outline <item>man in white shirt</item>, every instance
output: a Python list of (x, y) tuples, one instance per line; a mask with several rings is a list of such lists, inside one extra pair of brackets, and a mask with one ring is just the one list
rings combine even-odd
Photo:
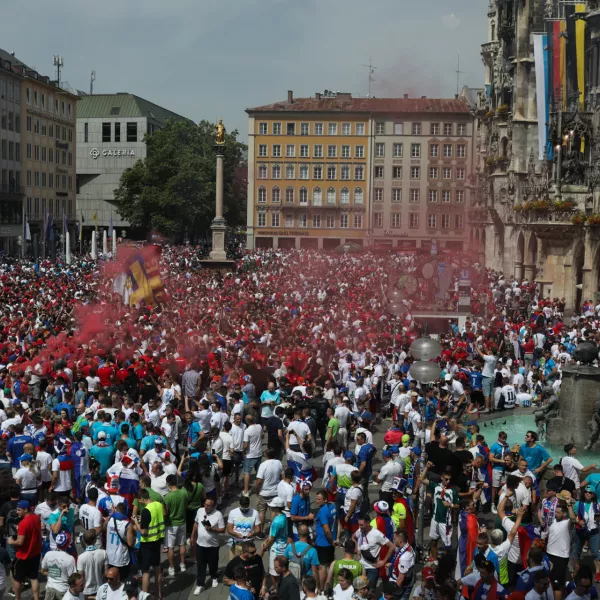
[(107, 600), (123, 600), (126, 596), (124, 589), (124, 583), (121, 581), (119, 569), (112, 567), (106, 571), (106, 577), (107, 583), (105, 583), (99, 587), (96, 596), (98, 598), (104, 598)]
[(258, 497), (257, 505), (260, 521), (260, 533), (262, 537), (267, 507), (270, 501), (278, 495), (278, 486), (282, 479), (282, 475), (283, 467), (281, 462), (275, 458), (275, 450), (272, 448), (267, 448), (266, 453), (267, 460), (261, 463), (256, 476), (255, 486)]
[(555, 517), (553, 522), (548, 529), (548, 534), (546, 551), (552, 565), (551, 579), (555, 590), (562, 590), (566, 582), (571, 545), (571, 539), (573, 524), (575, 520), (575, 515), (572, 508), (573, 500), (569, 500), (566, 505), (560, 501), (555, 508)]
[(347, 428), (351, 413), (345, 401), (342, 403), (335, 407), (334, 417), (339, 421), (338, 440), (339, 443), (342, 448), (347, 448), (348, 438), (348, 433)]
[(249, 415), (246, 417), (247, 427), (243, 435), (243, 440), (245, 456), (244, 461), (244, 486), (243, 495), (249, 496), (249, 487), (250, 475), (253, 469), (258, 472), (262, 457), (262, 441), (263, 431), (262, 426), (254, 422), (253, 416)]
[(251, 507), (249, 498), (242, 496), (239, 501), (239, 507), (231, 510), (228, 516), (226, 529), (229, 536), (230, 559), (233, 559), (236, 554), (239, 555), (236, 549), (241, 549), (241, 543), (252, 540), (259, 531), (260, 525), (259, 512)]
[(379, 499), (387, 502), (389, 506), (394, 506), (394, 500), (392, 490), (392, 485), (395, 477), (399, 477), (403, 471), (401, 465), (393, 460), (393, 454), (391, 450), (387, 449), (382, 452), (383, 465), (381, 469), (378, 473), (374, 473), (374, 482), (382, 486), (379, 493)]
[(576, 448), (574, 444), (570, 443), (564, 446), (564, 451), (566, 456), (561, 459), (564, 475), (575, 483), (576, 494), (580, 487), (581, 475), (585, 475), (590, 471), (596, 469), (596, 464), (594, 464), (584, 467), (576, 457)]
[(289, 446), (292, 450), (300, 452), (304, 441), (312, 441), (312, 437), (308, 425), (302, 421), (302, 411), (297, 409), (294, 413), (294, 419), (288, 426), (286, 434), (286, 446)]
[(486, 408), (483, 412), (489, 412), (491, 409), (491, 404), (493, 393), (493, 386), (495, 373), (494, 372), (497, 361), (496, 357), (492, 355), (488, 355), (484, 354), (479, 345), (476, 345), (477, 352), (484, 362), (482, 373), (482, 387), (485, 400)]
[(218, 586), (218, 573), (219, 555), (218, 548), (220, 544), (219, 534), (225, 533), (225, 522), (222, 513), (215, 509), (215, 502), (213, 498), (207, 497), (203, 508), (198, 509), (190, 539), (191, 543), (195, 543), (198, 568), (196, 578), (196, 587), (193, 594), (198, 595), (203, 591), (206, 577), (206, 569), (208, 566), (213, 588)]
[[(372, 527), (368, 518), (361, 516), (358, 520), (358, 529), (353, 535), (360, 558), (361, 564), (370, 584), (375, 589), (379, 574), (379, 566), (374, 565), (384, 565), (388, 563), (395, 548), (393, 543), (382, 533), (378, 530)], [(375, 561), (366, 560), (368, 556), (375, 558)], [(384, 546), (388, 550), (385, 552), (380, 552)]]

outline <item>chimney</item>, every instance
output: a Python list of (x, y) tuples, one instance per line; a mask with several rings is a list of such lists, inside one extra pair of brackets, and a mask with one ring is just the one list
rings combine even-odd
[(427, 97), (426, 96), (422, 96), (421, 99), (426, 99)]
[(292, 90), (288, 90), (288, 96), (287, 103), (289, 104), (293, 104), (293, 92)]
[(409, 97), (409, 95), (408, 94), (404, 94), (404, 99), (408, 99)]
[(459, 98), (459, 94), (456, 93), (455, 95), (455, 99), (458, 100)]
[(321, 100), (321, 93), (316, 93), (315, 96), (317, 100)]

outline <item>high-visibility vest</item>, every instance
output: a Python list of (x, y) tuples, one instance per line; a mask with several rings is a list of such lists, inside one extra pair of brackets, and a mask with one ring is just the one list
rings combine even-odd
[(163, 505), (159, 502), (153, 501), (144, 507), (148, 509), (151, 515), (151, 520), (148, 529), (147, 535), (141, 535), (141, 543), (162, 540), (165, 536), (165, 526), (163, 509)]

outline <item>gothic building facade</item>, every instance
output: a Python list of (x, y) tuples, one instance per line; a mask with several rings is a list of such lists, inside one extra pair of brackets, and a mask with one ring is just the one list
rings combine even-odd
[(572, 0), (488, 0), (488, 41), (482, 45), (482, 56), (485, 67), (485, 88), (470, 102), (478, 133), (475, 142), (477, 167), (471, 181), (474, 202), (470, 214), (470, 244), (487, 266), (518, 278), (534, 279), (540, 284), (543, 295), (565, 299), (568, 310), (577, 310), (583, 300), (600, 298), (600, 119), (599, 51), (600, 47), (600, 8), (598, 0), (577, 3)]

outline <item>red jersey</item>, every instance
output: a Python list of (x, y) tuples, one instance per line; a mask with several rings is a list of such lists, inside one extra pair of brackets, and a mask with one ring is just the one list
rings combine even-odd
[(22, 545), (17, 547), (16, 556), (19, 559), (24, 560), (41, 555), (42, 548), (41, 525), (41, 520), (38, 515), (31, 513), (24, 517), (18, 526), (18, 536), (24, 536), (24, 540)]

